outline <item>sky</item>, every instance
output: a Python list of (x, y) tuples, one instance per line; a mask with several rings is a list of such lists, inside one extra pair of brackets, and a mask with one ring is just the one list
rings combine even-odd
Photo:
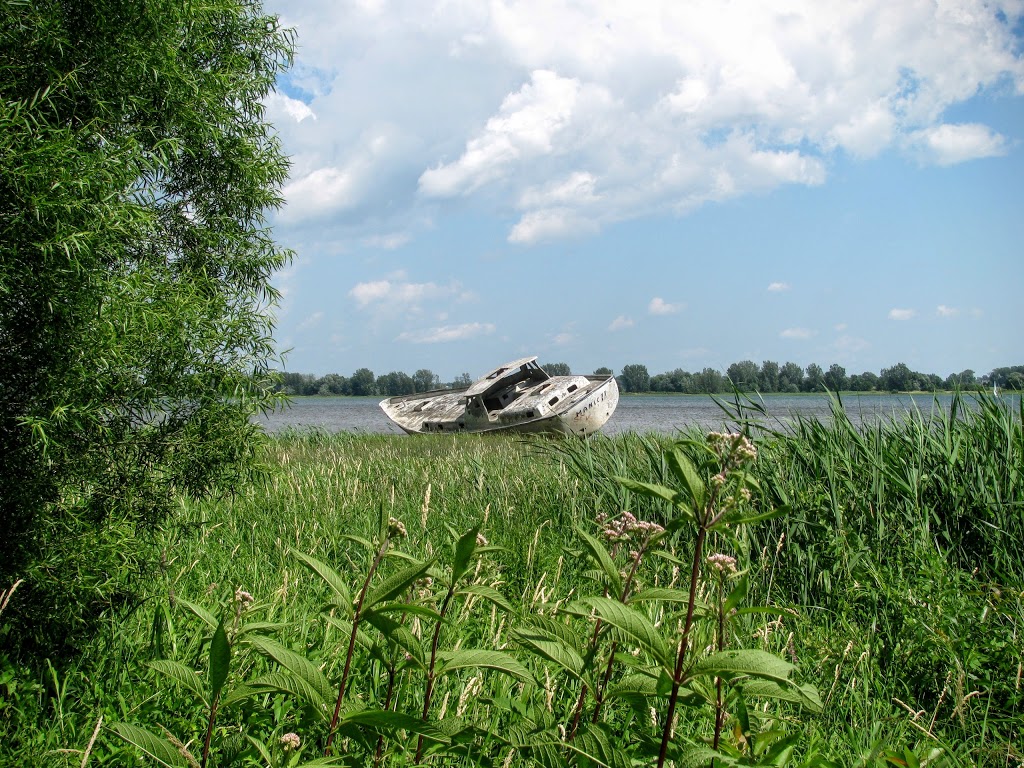
[(717, 368), (743, 360), (843, 365), (849, 375), (905, 363), (916, 371), (941, 374), (1024, 364), (1021, 299), (1024, 288), (1024, 0), (781, 0), (773, 2), (618, 0), (265, 0), (265, 9), (297, 33), (295, 62), (265, 103), (292, 165), (283, 208), (270, 217), (276, 239), (296, 256), (273, 280), (282, 294), (275, 333), (285, 370), (315, 374), (431, 370), (446, 382), (465, 372), (475, 378), (508, 360), (533, 355), (582, 373), (640, 363), (654, 373)]

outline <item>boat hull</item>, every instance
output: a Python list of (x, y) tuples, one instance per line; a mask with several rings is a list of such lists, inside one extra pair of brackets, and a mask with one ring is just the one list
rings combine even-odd
[(613, 376), (548, 376), (529, 358), (499, 369), (469, 387), (388, 398), (380, 403), (380, 407), (401, 429), (410, 434), (472, 432), (552, 433), (586, 435), (599, 431), (613, 414), (619, 399), (618, 386)]

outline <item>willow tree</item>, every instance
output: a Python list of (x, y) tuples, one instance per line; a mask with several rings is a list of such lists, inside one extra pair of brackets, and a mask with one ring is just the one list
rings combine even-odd
[(0, 623), (0, 645), (28, 647), (56, 631), (68, 639), (94, 615), (126, 597), (125, 586), (139, 566), (145, 530), (161, 522), (180, 497), (202, 497), (246, 478), (261, 434), (249, 417), (272, 403), (272, 309), (277, 298), (269, 278), (291, 255), (274, 244), (264, 216), (279, 204), (288, 163), (264, 114), (263, 101), (292, 55), (292, 37), (254, 1), (104, 0), (34, 0), (0, 5), (0, 335), (0, 590), (22, 580)]

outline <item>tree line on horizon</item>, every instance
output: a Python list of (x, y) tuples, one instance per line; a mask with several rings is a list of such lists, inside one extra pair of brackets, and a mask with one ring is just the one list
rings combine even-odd
[[(731, 391), (734, 386), (741, 391), (768, 393), (789, 393), (831, 391), (882, 392), (977, 390), (995, 386), (1005, 390), (1024, 391), (1024, 365), (995, 368), (990, 374), (978, 376), (971, 368), (943, 377), (914, 371), (902, 362), (881, 370), (879, 374), (867, 371), (849, 376), (843, 366), (833, 363), (827, 370), (813, 363), (804, 368), (792, 362), (765, 361), (759, 366), (750, 359), (730, 364), (724, 373), (709, 366), (695, 373), (678, 368), (668, 372), (651, 375), (645, 364), (626, 364), (616, 378), (621, 391), (631, 393), (662, 392), (696, 394), (713, 394)], [(396, 371), (379, 375), (364, 366), (348, 377), (335, 373), (323, 375), (286, 372), (278, 373), (277, 390), (289, 395), (398, 396), (445, 388), (466, 387), (475, 380), (466, 372), (449, 382), (443, 382), (430, 369), (420, 369), (412, 374)], [(541, 367), (551, 375), (568, 375), (572, 371), (566, 362), (545, 363)], [(613, 375), (613, 369), (601, 367), (594, 371), (594, 375)]]

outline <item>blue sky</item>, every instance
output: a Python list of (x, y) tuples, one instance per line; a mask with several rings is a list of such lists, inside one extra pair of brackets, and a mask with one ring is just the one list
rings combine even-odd
[(1021, 316), (1024, 270), (1024, 4), (1017, 2), (671, 2), (440, 1), (270, 2), (265, 6), (297, 31), (297, 59), (266, 106), (293, 164), (284, 208), (272, 218), (277, 240), (296, 251), (293, 264), (274, 279), (283, 294), (276, 334), (287, 370), (320, 374), (431, 370), (447, 381), (464, 372), (475, 377), (509, 359), (531, 355), (585, 372), (643, 362), (651, 373), (725, 367), (743, 359), (843, 365), (851, 375), (904, 362), (917, 371), (940, 374), (1024, 363)]

